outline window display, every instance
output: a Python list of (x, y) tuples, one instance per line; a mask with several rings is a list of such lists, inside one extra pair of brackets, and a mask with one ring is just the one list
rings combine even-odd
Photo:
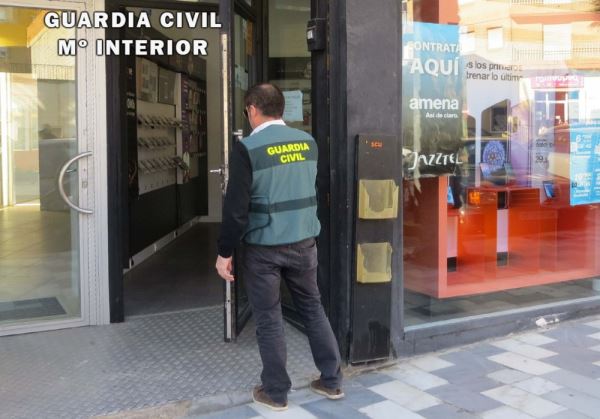
[[(404, 256), (406, 322), (410, 325), (600, 295), (600, 46), (600, 33), (593, 25), (600, 15), (592, 12), (592, 0), (560, 5), (548, 2), (458, 1), (404, 1), (403, 56)], [(547, 25), (561, 21), (552, 27), (559, 44), (548, 46)]]

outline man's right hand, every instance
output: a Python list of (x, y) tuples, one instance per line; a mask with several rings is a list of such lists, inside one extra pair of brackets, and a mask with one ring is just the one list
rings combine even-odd
[(229, 281), (234, 281), (235, 278), (232, 274), (233, 267), (232, 264), (232, 257), (225, 258), (219, 255), (217, 259), (215, 267), (218, 273), (224, 280)]

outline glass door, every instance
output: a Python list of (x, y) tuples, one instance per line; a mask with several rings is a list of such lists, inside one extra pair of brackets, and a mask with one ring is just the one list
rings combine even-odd
[(57, 39), (77, 39), (76, 29), (49, 29), (44, 24), (44, 15), (52, 8), (58, 7), (76, 10), (82, 6), (74, 3), (20, 0), (18, 6), (0, 1), (0, 178), (1, 190), (0, 213), (0, 334), (17, 333), (33, 326), (52, 323), (53, 327), (70, 323), (86, 324), (83, 284), (86, 270), (81, 256), (85, 252), (82, 236), (92, 212), (79, 206), (86, 203), (89, 188), (86, 157), (91, 156), (85, 150), (80, 104), (84, 89), (79, 89), (82, 57), (57, 55)]
[[(258, 65), (260, 57), (256, 35), (257, 31), (256, 17), (261, 2), (245, 0), (242, 1), (232, 1), (233, 13), (229, 21), (230, 27), (229, 35), (231, 39), (231, 54), (224, 63), (224, 68), (228, 68), (231, 72), (228, 85), (224, 89), (224, 101), (231, 104), (231, 116), (223, 118), (229, 121), (231, 129), (225, 123), (225, 155), (234, 143), (251, 134), (251, 128), (244, 115), (244, 96), (249, 87), (257, 83), (259, 79)], [(234, 268), (236, 280), (232, 283), (226, 282), (224, 294), (225, 308), (225, 341), (233, 341), (240, 333), (250, 317), (251, 313), (247, 296), (245, 291), (243, 273), (241, 268), (243, 257), (243, 248), (239, 247), (234, 254)], [(223, 168), (227, 172), (227, 163)]]

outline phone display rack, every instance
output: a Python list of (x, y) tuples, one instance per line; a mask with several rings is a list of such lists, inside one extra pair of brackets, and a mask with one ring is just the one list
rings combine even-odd
[(177, 167), (185, 169), (185, 163), (177, 154), (177, 130), (181, 129), (182, 121), (174, 117), (175, 111), (175, 106), (138, 100), (138, 113), (137, 117), (138, 127), (137, 131), (138, 179), (139, 195), (147, 193), (176, 183)]

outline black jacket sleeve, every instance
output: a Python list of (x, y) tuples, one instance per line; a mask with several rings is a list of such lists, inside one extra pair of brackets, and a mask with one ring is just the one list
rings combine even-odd
[(222, 221), (218, 243), (218, 254), (223, 257), (230, 257), (241, 238), (248, 223), (248, 215), (250, 203), (252, 179), (252, 172), (251, 165), (247, 149), (239, 142), (234, 145), (230, 155), (229, 164), (230, 174), (223, 206)]

